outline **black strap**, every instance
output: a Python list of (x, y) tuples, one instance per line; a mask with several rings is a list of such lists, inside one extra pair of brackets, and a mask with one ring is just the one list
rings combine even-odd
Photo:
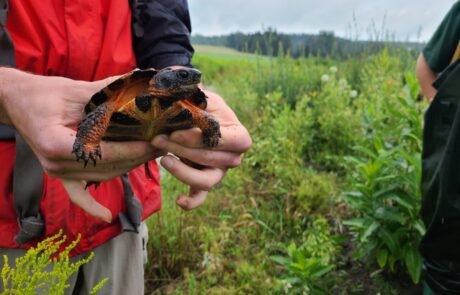
[(129, 231), (138, 233), (138, 229), (140, 224), (142, 220), (142, 215), (143, 209), (142, 205), (138, 199), (135, 195), (130, 184), (128, 175), (126, 174), (121, 176), (124, 192), (124, 199), (125, 203), (126, 213), (119, 213), (119, 218), (123, 231)]
[[(6, 20), (8, 8), (8, 0), (0, 0), (0, 66), (7, 66), (14, 67), (17, 65), (15, 64), (14, 47), (10, 35), (6, 29)], [(14, 131), (12, 128), (0, 124), (0, 140), (14, 140)]]
[(14, 240), (20, 245), (40, 237), (44, 233), (45, 223), (40, 213), (40, 204), (43, 187), (43, 171), (40, 163), (33, 152), (21, 136), (16, 132), (16, 157), (14, 170), (13, 185), (14, 206), (18, 217), (20, 229)]
[(0, 35), (0, 50), (2, 54), (0, 54), (0, 65), (15, 67), (16, 66), (14, 52), (14, 48), (12, 40), (10, 35), (6, 28), (6, 23), (8, 8), (8, 0), (0, 0), (0, 30), (1, 28)]

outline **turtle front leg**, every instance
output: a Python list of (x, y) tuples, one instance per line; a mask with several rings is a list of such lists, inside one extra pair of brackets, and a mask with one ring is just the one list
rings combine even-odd
[(219, 122), (211, 115), (207, 112), (194, 105), (191, 104), (185, 101), (181, 101), (177, 103), (177, 107), (178, 106), (176, 115), (168, 120), (169, 122), (176, 121), (191, 121), (192, 126), (198, 127), (202, 132), (203, 140), (203, 144), (208, 147), (216, 147), (219, 142), (221, 137), (220, 126)]
[(95, 166), (97, 158), (102, 159), (100, 144), (102, 137), (106, 131), (109, 124), (113, 109), (110, 105), (103, 103), (87, 115), (80, 124), (76, 136), (72, 151), (76, 156), (77, 161), (82, 159), (86, 168), (89, 160), (92, 160)]
[(196, 118), (194, 118), (195, 123), (202, 131), (203, 135), (203, 142), (206, 146), (211, 147), (216, 147), (219, 142), (221, 137), (220, 126), (219, 122), (212, 117), (209, 113), (203, 112), (202, 111), (203, 115)]

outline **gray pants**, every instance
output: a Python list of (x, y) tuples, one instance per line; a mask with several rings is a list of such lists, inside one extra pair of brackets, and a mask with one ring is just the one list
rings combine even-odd
[[(89, 294), (93, 287), (103, 279), (108, 277), (108, 280), (97, 294), (104, 295), (144, 295), (144, 251), (148, 237), (146, 235), (146, 226), (143, 222), (139, 234), (128, 232), (123, 233), (104, 244), (94, 249), (95, 255), (91, 261), (80, 267), (79, 271), (71, 276), (68, 281), (70, 287), (65, 290), (65, 295), (85, 295)], [(0, 258), (4, 255), (8, 256), (10, 265), (14, 263), (14, 259), (25, 254), (27, 250), (15, 249), (8, 249), (0, 248)], [(88, 253), (71, 258), (69, 262), (75, 262), (90, 255)], [(0, 292), (3, 288), (0, 280)]]

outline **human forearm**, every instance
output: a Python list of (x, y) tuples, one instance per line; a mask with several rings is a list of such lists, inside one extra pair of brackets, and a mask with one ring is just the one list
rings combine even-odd
[(437, 77), (437, 73), (433, 72), (427, 62), (422, 53), (417, 60), (416, 70), (416, 74), (423, 94), (427, 98), (430, 103), (435, 95), (436, 95), (437, 91), (432, 85), (434, 81), (435, 81)]
[(151, 67), (159, 69), (172, 65), (178, 65), (189, 66), (191, 62), (191, 58), (194, 51), (190, 41), (191, 27), (190, 19), (187, 1), (183, 0), (169, 1), (171, 0), (156, 0), (152, 1), (148, 1), (133, 11), (134, 27), (134, 38), (133, 43), (137, 61), (138, 68), (147, 68)]
[(127, 172), (151, 159), (158, 157), (161, 153), (157, 151), (147, 142), (104, 142), (100, 144), (104, 157), (96, 167), (92, 166), (84, 168), (81, 163), (77, 162), (71, 151), (75, 138), (74, 128), (79, 124), (83, 115), (83, 109), (91, 96), (116, 78), (112, 77), (107, 79), (93, 82), (78, 81), (60, 77), (50, 77), (32, 74), (9, 68), (0, 68), (0, 121), (13, 126), (30, 147), (37, 157), (44, 171), (51, 176), (61, 178), (63, 184), (66, 188), (72, 200), (90, 214), (107, 221), (111, 221), (111, 213), (95, 201), (84, 187), (82, 180), (99, 181), (105, 181)]

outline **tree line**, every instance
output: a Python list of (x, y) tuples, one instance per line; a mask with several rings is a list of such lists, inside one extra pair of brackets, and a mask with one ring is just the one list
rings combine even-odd
[(384, 48), (393, 47), (399, 49), (404, 48), (418, 53), (424, 44), (413, 42), (379, 41), (373, 41), (351, 40), (335, 36), (334, 32), (330, 31), (322, 31), (317, 34), (291, 34), (281, 33), (272, 28), (269, 28), (261, 32), (251, 33), (236, 32), (227, 35), (215, 36), (192, 35), (192, 43), (199, 44), (221, 46), (229, 47), (244, 52), (273, 56), (288, 54), (294, 58), (299, 57), (316, 56), (338, 58), (342, 59), (352, 57), (363, 53), (368, 54), (378, 53)]

